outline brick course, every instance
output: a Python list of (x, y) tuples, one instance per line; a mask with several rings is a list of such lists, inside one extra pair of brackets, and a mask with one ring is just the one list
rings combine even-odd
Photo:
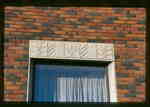
[(5, 7), (5, 37), (4, 46), (5, 44), (4, 55), (4, 89), (5, 93), (4, 96), (6, 101), (25, 101), (26, 99), (27, 76), (28, 70), (28, 62), (29, 54), (28, 56), (29, 48), (29, 40), (48, 40), (71, 41), (86, 42), (109, 43), (113, 43), (115, 46), (115, 60), (116, 66), (117, 86), (117, 90), (118, 98), (119, 102), (138, 102), (145, 101), (145, 35), (145, 8), (116, 8), (84, 7), (34, 7), (30, 6), (20, 7), (9, 7)]

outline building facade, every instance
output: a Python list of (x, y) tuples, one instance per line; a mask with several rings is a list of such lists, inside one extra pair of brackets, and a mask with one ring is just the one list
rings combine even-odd
[(97, 44), (101, 43), (106, 44), (113, 44), (114, 48), (114, 60), (115, 66), (114, 68), (116, 84), (117, 102), (141, 102), (145, 101), (145, 36), (146, 38), (145, 29), (145, 23), (146, 17), (144, 8), (128, 8), (88, 7), (41, 7), (27, 6), (21, 7), (5, 6), (5, 14), (4, 41), (4, 101), (27, 101), (28, 93), (27, 89), (28, 87), (28, 80), (30, 64), (29, 61), (30, 57), (29, 53), (31, 40), (44, 41), (58, 41), (78, 43), (88, 43)]

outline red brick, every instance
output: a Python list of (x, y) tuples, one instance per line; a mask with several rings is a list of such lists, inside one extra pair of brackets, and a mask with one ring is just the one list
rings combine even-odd
[[(50, 8), (47, 10), (43, 10), (39, 8), (31, 6), (21, 7), (11, 7), (9, 6), (5, 8), (5, 14), (9, 16), (17, 11), (21, 11), (23, 13), (16, 16), (12, 16), (5, 20), (5, 24), (9, 24), (9, 28), (5, 28), (5, 37), (9, 40), (5, 42), (5, 53), (4, 64), (7, 66), (12, 66), (16, 69), (10, 69), (11, 68), (4, 69), (4, 73), (11, 73), (22, 78), (15, 83), (15, 84), (8, 79), (4, 77), (5, 83), (5, 88), (12, 93), (5, 93), (5, 100), (10, 101), (24, 101), (27, 99), (22, 96), (26, 96), (26, 92), (21, 88), (27, 81), (27, 76), (23, 74), (28, 71), (28, 69), (22, 70), (17, 69), (20, 65), (28, 65), (28, 61), (17, 61), (17, 59), (22, 57), (23, 55), (27, 55), (28, 53), (29, 40), (33, 40), (37, 39), (42, 40), (56, 40), (60, 41), (65, 40), (72, 41), (77, 40), (81, 42), (86, 42), (90, 40), (98, 40), (95, 42), (104, 43), (115, 43), (115, 55), (117, 55), (115, 62), (116, 72), (129, 75), (127, 77), (121, 78), (117, 78), (117, 85), (124, 85), (128, 83), (135, 85), (135, 80), (137, 77), (141, 77), (145, 76), (145, 39), (146, 36), (145, 31), (139, 31), (139, 28), (146, 26), (143, 24), (136, 24), (141, 20), (145, 19), (145, 8), (122, 8), (124, 12), (118, 13), (114, 12), (113, 8), (84, 7), (79, 8), (77, 7), (69, 7), (61, 8), (57, 10), (54, 10)], [(133, 102), (131, 101), (139, 102), (145, 100), (145, 87), (144, 83), (136, 87), (136, 91), (140, 92), (140, 94), (135, 95), (139, 97), (129, 98), (124, 97), (129, 91), (128, 89), (126, 90), (117, 89), (118, 99), (121, 102)], [(126, 59), (135, 59), (142, 60), (139, 62), (132, 62), (133, 66), (138, 67), (140, 70), (127, 69), (128, 66), (123, 66), (123, 61), (128, 60)], [(54, 23), (51, 24), (47, 27), (42, 25), (49, 22), (47, 21), (56, 22), (60, 17), (64, 24)], [(107, 19), (112, 16), (116, 17), (113, 23), (107, 24), (108, 23), (103, 23), (105, 19)], [(55, 36), (51, 37), (48, 35), (40, 33), (46, 30), (50, 30), (52, 34), (60, 35), (56, 37)], [(65, 11), (72, 9), (77, 12), (77, 15), (70, 15)], [(92, 19), (85, 23), (81, 24), (79, 18), (87, 18)], [(133, 14), (136, 14), (136, 17), (128, 18), (126, 12), (128, 11)], [(29, 26), (26, 26), (26, 23), (30, 23), (37, 27), (37, 29), (30, 29)], [(88, 14), (93, 12), (103, 14), (98, 16), (93, 16)], [(121, 32), (125, 34), (124, 37), (118, 37), (117, 32)], [(90, 26), (100, 27), (102, 29), (89, 29)], [(129, 48), (127, 47), (132, 45), (137, 45), (137, 48)], [(144, 41), (138, 41), (138, 39), (143, 39)], [(48, 14), (52, 14), (54, 16), (48, 16)], [(74, 24), (67, 22), (70, 21), (74, 23)], [(131, 34), (127, 34), (130, 30)], [(114, 26), (116, 29), (115, 31)], [(16, 95), (13, 94), (16, 93)]]

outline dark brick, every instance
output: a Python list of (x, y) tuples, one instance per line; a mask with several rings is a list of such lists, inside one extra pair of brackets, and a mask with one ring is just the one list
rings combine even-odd
[(127, 34), (133, 34), (133, 32), (132, 31), (128, 31)]
[(44, 35), (49, 36), (47, 35), (51, 36), (53, 36), (49, 34), (51, 33), (47, 30), (44, 30), (44, 31), (40, 33), (40, 34), (44, 36)]
[(10, 27), (10, 24), (5, 24), (6, 29), (7, 28)]
[(136, 78), (136, 82), (138, 83), (142, 83), (145, 82), (145, 77), (144, 76), (142, 77), (143, 76)]
[(55, 15), (51, 13), (48, 13), (48, 17), (53, 16)]
[(129, 74), (120, 72), (118, 72), (116, 73), (117, 77), (129, 77)]
[(87, 14), (90, 16), (102, 16), (102, 14), (100, 13), (95, 12), (91, 12)]
[(129, 59), (126, 59), (123, 63), (123, 64), (126, 68), (126, 69), (139, 70), (140, 70), (140, 68), (133, 65), (134, 63), (140, 61), (136, 59), (131, 59), (133, 58)]
[(28, 70), (28, 66), (25, 66), (21, 65), (23, 66), (16, 66), (15, 69), (22, 70)]
[(45, 7), (47, 6), (43, 7), (38, 7), (38, 9), (44, 10), (48, 10), (49, 7)]
[(57, 37), (55, 38), (60, 37), (60, 35), (54, 34), (55, 33), (48, 31), (50, 30), (44, 30), (43, 32), (39, 33), (39, 36), (43, 36), (41, 37), (45, 36), (48, 37), (46, 36), (51, 37)]
[(124, 12), (123, 8), (113, 8), (113, 12), (116, 13), (123, 13)]
[(89, 29), (96, 29), (101, 30), (102, 28), (98, 26), (89, 26)]
[(139, 46), (135, 45), (126, 45), (127, 48), (137, 48)]
[(23, 50), (29, 50), (29, 46), (25, 46), (24, 48), (23, 46)]
[(72, 9), (68, 10), (65, 12), (70, 15), (77, 15), (77, 11)]
[[(24, 32), (24, 34), (21, 35), (23, 36), (18, 35), (18, 36), (11, 37), (12, 39), (13, 41), (13, 39), (16, 40), (29, 40), (33, 38), (35, 38), (33, 37), (37, 35), (31, 35), (27, 36)], [(9, 37), (8, 41), (10, 39)]]
[(15, 83), (20, 80), (20, 77), (19, 77), (12, 73), (5, 73), (4, 76), (4, 78), (6, 78), (10, 81), (14, 83)]
[(91, 19), (87, 18), (80, 18), (79, 21), (83, 24), (91, 21)]
[(8, 43), (10, 40), (10, 38), (5, 38), (4, 41), (6, 43)]
[(67, 24), (68, 23), (69, 25), (69, 21), (65, 21), (65, 19), (63, 18), (58, 18), (56, 23), (59, 24)]
[(23, 57), (19, 57), (21, 58), (17, 58), (16, 61), (28, 61), (28, 59)]
[(118, 87), (120, 89), (126, 89), (131, 90), (129, 89), (133, 90), (131, 89), (136, 89), (135, 85), (130, 83), (131, 84), (119, 84)]
[(88, 42), (97, 43), (97, 40), (88, 40)]
[(144, 32), (142, 31), (146, 31), (146, 30), (144, 26), (139, 28), (138, 29), (138, 30)]
[(26, 27), (32, 29), (37, 29), (37, 26), (36, 26), (31, 23), (26, 23)]
[(135, 37), (131, 39), (134, 41), (140, 41), (144, 42), (144, 38), (141, 38)]
[(10, 90), (4, 90), (4, 94), (11, 94), (14, 93)]
[(145, 20), (139, 20), (137, 24), (145, 24)]
[(141, 60), (140, 59), (136, 59), (130, 58), (131, 59), (126, 59), (125, 62), (128, 63), (136, 63), (134, 62), (138, 63), (139, 62), (140, 64)]
[(126, 94), (123, 96), (128, 97), (134, 97), (132, 98), (136, 97), (137, 93), (135, 92), (133, 92), (131, 93)]
[(48, 7), (48, 9), (53, 10), (59, 10), (63, 7)]
[(4, 68), (7, 69), (13, 69), (15, 67), (12, 65), (5, 65)]
[(49, 27), (51, 24), (58, 24), (58, 21), (56, 20), (48, 20)]
[(112, 42), (115, 44), (126, 44), (127, 42), (128, 41), (120, 40), (116, 40)]
[(135, 70), (139, 71), (141, 69), (138, 67), (136, 67), (132, 65), (126, 65), (126, 69), (129, 70)]
[(116, 35), (116, 36), (121, 37), (125, 37), (125, 33), (121, 32), (117, 32)]
[(26, 90), (27, 86), (27, 81), (23, 83), (20, 87), (22, 90)]
[(129, 65), (135, 62), (135, 60), (133, 59), (127, 59), (122, 63), (125, 65)]
[(49, 23), (42, 23), (42, 26), (47, 27), (49, 27)]
[(113, 24), (114, 21), (118, 19), (118, 18), (113, 16), (109, 16), (109, 17), (105, 19), (102, 23), (105, 24)]
[(6, 18), (9, 17), (16, 17), (18, 15), (14, 13), (10, 13), (12, 14), (6, 14), (8, 15), (4, 17)]

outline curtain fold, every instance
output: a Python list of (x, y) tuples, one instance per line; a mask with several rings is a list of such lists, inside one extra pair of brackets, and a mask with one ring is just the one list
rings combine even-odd
[(72, 66), (44, 65), (37, 65), (36, 67), (35, 78), (34, 83), (35, 81), (34, 88), (33, 99), (34, 101), (59, 102), (109, 102), (108, 85), (106, 75), (107, 72), (104, 67), (90, 67), (76, 66)]
[(57, 93), (57, 96), (54, 96), (54, 98), (61, 102), (107, 102), (108, 100), (108, 96), (106, 82), (106, 78), (104, 75), (104, 78), (96, 78), (80, 77), (61, 77), (57, 78), (56, 82), (57, 84), (57, 91), (54, 93)]

